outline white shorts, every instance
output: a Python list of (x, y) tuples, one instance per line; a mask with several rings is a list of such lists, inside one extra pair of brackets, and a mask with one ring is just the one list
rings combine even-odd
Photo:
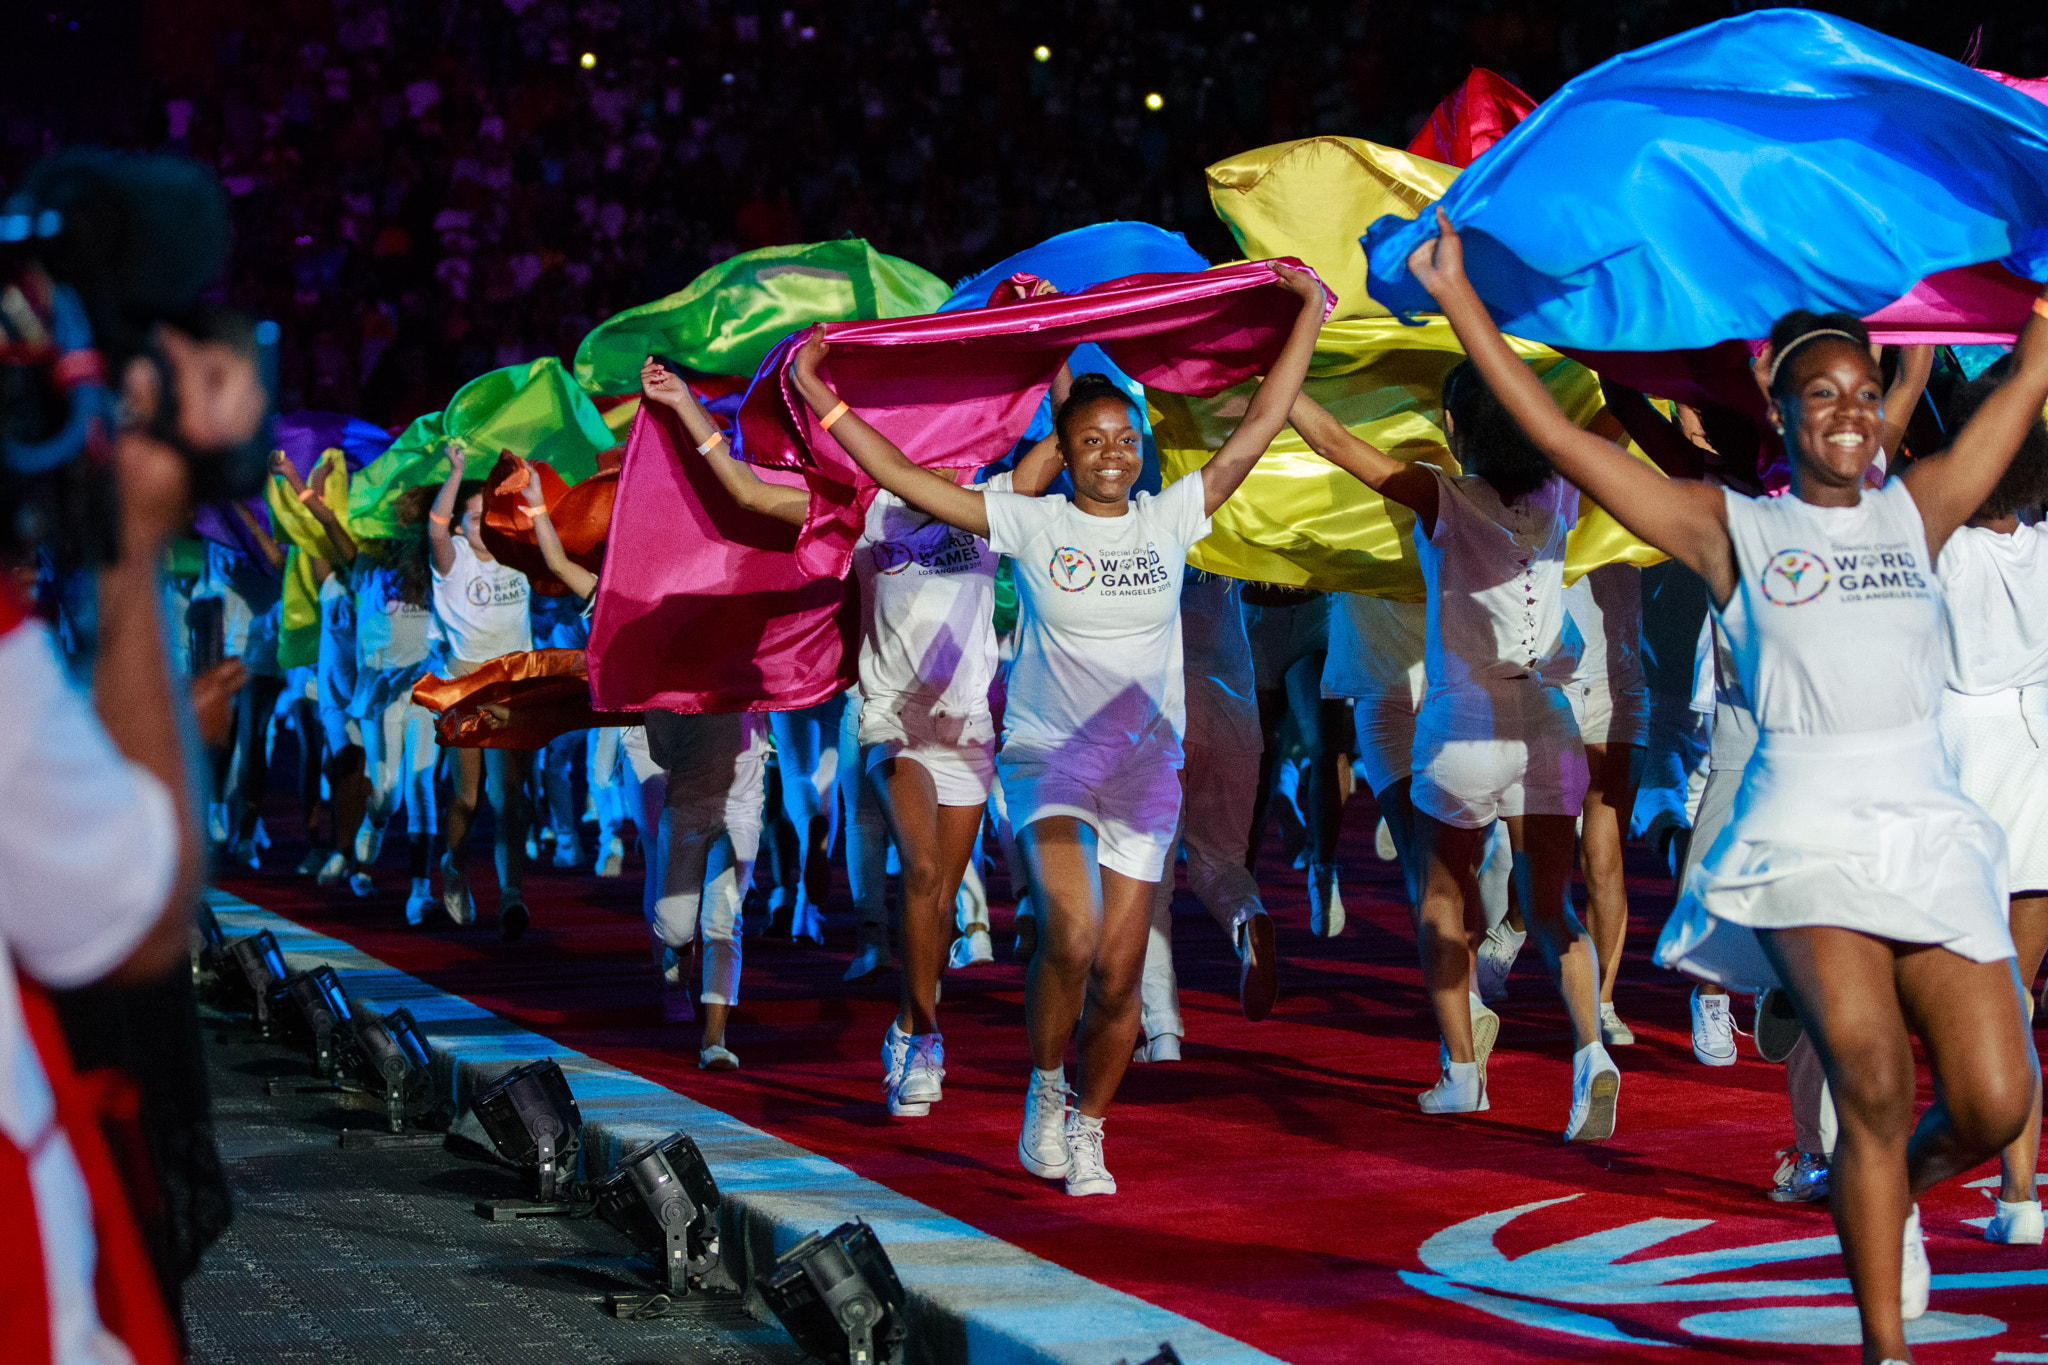
[(1376, 795), (1412, 775), (1418, 703), (1408, 691), (1382, 693), (1355, 698), (1353, 715), (1357, 740), (1357, 756), (1366, 769), (1367, 783)]
[(1106, 751), (1084, 743), (1056, 751), (1029, 749), (1010, 742), (996, 759), (1013, 829), (1020, 832), (1039, 819), (1069, 815), (1090, 826), (1097, 833), (1099, 865), (1137, 880), (1157, 883), (1164, 875), (1178, 825), (1182, 794), (1178, 765), (1154, 748)]
[(865, 770), (870, 773), (894, 757), (916, 762), (928, 772), (933, 780), (938, 804), (946, 806), (978, 807), (986, 802), (993, 787), (995, 770), (994, 741), (950, 743), (928, 739), (887, 738), (865, 748)]
[(1565, 688), (1583, 744), (1612, 744), (1642, 747), (1647, 743), (1649, 722), (1647, 690), (1640, 684), (1615, 686), (1611, 679), (1600, 678), (1574, 682)]
[(2048, 893), (2048, 747), (2048, 688), (2030, 687), (1978, 697), (1944, 691), (1940, 725), (1943, 746), (1964, 794), (1995, 820), (2007, 837), (2010, 894)]
[(1454, 828), (1479, 829), (1497, 818), (1530, 815), (1579, 815), (1589, 784), (1588, 766), (1569, 703), (1561, 689), (1533, 678), (1489, 688), (1469, 687), (1430, 693), (1417, 717), (1410, 799), (1416, 809)]

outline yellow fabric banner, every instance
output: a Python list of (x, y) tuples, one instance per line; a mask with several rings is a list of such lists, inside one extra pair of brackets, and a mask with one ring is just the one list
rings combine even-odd
[[(266, 480), (265, 493), (277, 537), (287, 548), (287, 563), (283, 578), (278, 656), (283, 669), (317, 664), (320, 621), (318, 586), (312, 561), (315, 556), (332, 562), (336, 554), (324, 528), (276, 475)], [(319, 457), (328, 472), (320, 495), (345, 528), (349, 528), (349, 477), (339, 450), (329, 449)]]

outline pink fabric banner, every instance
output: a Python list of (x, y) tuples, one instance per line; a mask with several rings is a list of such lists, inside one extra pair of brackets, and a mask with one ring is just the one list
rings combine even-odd
[[(904, 319), (827, 323), (826, 379), (852, 408), (920, 465), (933, 468), (979, 467), (1000, 460), (1024, 431), (1063, 360), (1082, 342), (1099, 344), (1125, 373), (1148, 386), (1176, 393), (1209, 396), (1266, 370), (1281, 348), (1300, 308), (1264, 262), (1246, 262), (1202, 272), (1132, 276), (1077, 293)], [(769, 354), (739, 411), (740, 449), (758, 467), (801, 471), (812, 493), (811, 514), (798, 540), (797, 558), (807, 571), (819, 577), (844, 577), (872, 485), (802, 403), (786, 368), (805, 335), (798, 333)]]
[[(669, 412), (643, 404), (631, 427), (613, 510), (586, 660), (593, 704), (598, 711), (635, 711), (658, 708), (690, 713), (786, 710), (817, 704), (845, 690), (855, 682), (857, 608), (844, 581), (807, 574), (796, 561), (794, 532), (780, 522), (744, 511), (724, 492)], [(763, 468), (762, 479), (801, 486), (802, 476)]]

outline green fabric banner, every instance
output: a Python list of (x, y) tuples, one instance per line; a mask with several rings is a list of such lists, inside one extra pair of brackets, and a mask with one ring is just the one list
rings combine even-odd
[(828, 242), (765, 248), (739, 254), (706, 271), (681, 291), (621, 313), (599, 325), (580, 344), (575, 359), (575, 378), (590, 393), (610, 395), (638, 392), (640, 367), (649, 354), (702, 373), (751, 376), (774, 345), (790, 334), (818, 322), (904, 317), (935, 311), (952, 293), (948, 284), (910, 262), (875, 251), (866, 241), (851, 238)]
[(384, 453), (355, 472), (349, 484), (348, 521), (353, 535), (364, 540), (385, 539), (398, 534), (391, 503), (404, 490), (423, 483), (438, 483), (446, 478), (448, 467), (443, 412), (435, 412), (416, 418)]

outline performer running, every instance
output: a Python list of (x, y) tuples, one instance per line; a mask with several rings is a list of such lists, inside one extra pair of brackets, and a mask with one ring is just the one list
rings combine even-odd
[[(2048, 579), (2048, 525), (2021, 525), (2017, 513), (2048, 499), (2048, 431), (2036, 420), (2008, 469), (1984, 503), (1944, 546), (1935, 566), (1949, 607), (1945, 617), (1949, 647), (1948, 677), (1941, 708), (1942, 738), (1963, 792), (1996, 820), (2006, 836), (2010, 865), (2010, 923), (2020, 980), (2031, 1013), (2033, 984), (2048, 948)], [(2026, 1129), (2002, 1154), (2002, 1185), (1984, 1237), (1998, 1243), (2037, 1245), (2043, 1241), (2044, 1222), (2035, 1182), (2041, 1120), (2039, 1087)], [(2000, 384), (1987, 374), (1965, 388), (1948, 417), (1947, 430), (1961, 430)]]
[[(1932, 565), (1955, 531), (1986, 501), (2048, 398), (2048, 295), (2020, 335), (2011, 381), (1986, 400), (1946, 453), (1916, 461), (1900, 479), (1866, 490), (1863, 476), (1879, 453), (1883, 388), (1862, 324), (1848, 315), (1787, 314), (1758, 361), (1792, 468), (1792, 496), (1761, 500), (1660, 475), (1571, 423), (1509, 349), (1464, 273), (1460, 238), (1440, 211), (1440, 233), (1408, 261), (1510, 410), (1554, 463), (1634, 533), (1705, 576), (1761, 734), (1729, 827), (1700, 861), (1659, 947), (1659, 961), (1696, 974), (1735, 979), (1757, 947), (1789, 989), (1820, 1054), (1838, 1113), (1833, 1210), (1861, 1317), (1865, 1361), (1910, 1360), (1901, 1321), (1925, 1312), (1930, 1278), (1912, 1194), (1968, 1169), (2021, 1135), (2039, 1078), (2006, 921), (2005, 843), (1995, 823), (1963, 795), (1943, 755), (1937, 722), (1944, 669), (1942, 592)], [(1913, 1128), (1914, 1070), (1909, 1031), (1922, 1037), (1936, 1079), (1935, 1100)]]
[[(1102, 1153), (1103, 1120), (1140, 1032), (1139, 983), (1148, 935), (1150, 886), (1161, 878), (1179, 814), (1184, 707), (1178, 604), (1186, 550), (1210, 531), (1209, 516), (1234, 492), (1280, 428), (1305, 376), (1324, 311), (1325, 293), (1314, 276), (1275, 264), (1276, 280), (1303, 301), (1294, 329), (1240, 426), (1206, 466), (1156, 495), (1130, 495), (1143, 461), (1139, 423), (1128, 396), (1103, 376), (1080, 376), (1056, 417), (1056, 433), (1076, 495), (1038, 499), (962, 488), (946, 475), (921, 469), (847, 407), (818, 375), (829, 346), (817, 331), (799, 352), (793, 372), (799, 394), (871, 478), (915, 508), (980, 537), (1015, 561), (1021, 603), (1018, 654), (1010, 679), (1000, 774), (1031, 883), (1039, 937), (1027, 977), (1027, 1012), (1034, 1065), (1018, 1154), (1027, 1169), (1080, 1195), (1115, 1193)], [(1063, 1055), (1079, 1021), (1082, 1066), (1079, 1105), (1069, 1113)]]
[(1478, 372), (1465, 363), (1451, 372), (1444, 385), (1445, 425), (1453, 456), (1474, 474), (1454, 478), (1433, 465), (1401, 463), (1360, 439), (1306, 395), (1295, 403), (1294, 428), (1317, 453), (1416, 514), (1415, 541), (1428, 595), (1425, 667), (1428, 689), (1417, 718), (1410, 796), (1423, 869), (1417, 947), (1443, 1041), (1440, 1081), (1417, 1099), (1425, 1113), (1463, 1113), (1488, 1109), (1485, 1066), (1499, 1023), (1474, 990), (1474, 952), (1487, 928), (1477, 877), (1491, 827), (1499, 819), (1510, 831), (1524, 917), (1538, 938), (1575, 1034), (1572, 1100), (1564, 1135), (1569, 1140), (1601, 1140), (1613, 1131), (1620, 1078), (1599, 1037), (1597, 962), (1589, 937), (1571, 912), (1566, 887), (1574, 845), (1573, 821), (1584, 800), (1587, 782), (1584, 753), (1566, 694), (1572, 657), (1564, 648), (1564, 540), (1577, 515), (1577, 495), (1520, 436)]

